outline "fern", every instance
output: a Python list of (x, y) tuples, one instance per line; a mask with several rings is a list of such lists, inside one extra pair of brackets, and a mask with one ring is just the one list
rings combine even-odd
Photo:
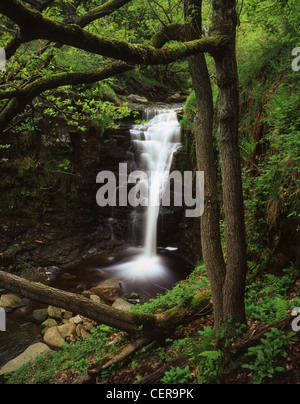
[(205, 351), (197, 355), (200, 357), (202, 357), (208, 359), (210, 361), (215, 361), (221, 358), (222, 356), (222, 355), (221, 351)]
[(285, 319), (287, 315), (287, 313), (290, 309), (290, 306), (289, 301), (284, 299), (280, 297), (277, 297), (276, 300), (274, 310), (275, 308), (276, 316), (276, 320), (279, 321)]

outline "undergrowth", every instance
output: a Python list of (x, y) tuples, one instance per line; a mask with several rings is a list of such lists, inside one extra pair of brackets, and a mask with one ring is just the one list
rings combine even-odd
[[(131, 360), (126, 366), (135, 370), (134, 382), (139, 379), (138, 366), (143, 361), (167, 363), (181, 355), (188, 355), (191, 363), (183, 369), (172, 367), (162, 378), (162, 383), (175, 384), (195, 383), (204, 384), (213, 382), (222, 376), (225, 353), (218, 346), (214, 327), (203, 324), (203, 329), (197, 331), (190, 335), (183, 326), (179, 326), (176, 332), (171, 336), (160, 346), (152, 349), (144, 348), (134, 355)], [(38, 357), (36, 361), (29, 363), (7, 377), (7, 384), (51, 384), (74, 381), (78, 380), (86, 374), (90, 364), (100, 360), (108, 353), (118, 348), (128, 340), (127, 334), (102, 325), (93, 330), (90, 336), (80, 341), (64, 345), (62, 350)], [(287, 317), (294, 307), (300, 307), (300, 298), (297, 297), (290, 301), (289, 294), (300, 274), (292, 266), (286, 270), (281, 278), (273, 275), (266, 275), (261, 278), (255, 279), (254, 275), (248, 279), (246, 298), (246, 309), (248, 320), (267, 324)], [(244, 367), (252, 371), (255, 383), (262, 382), (281, 369), (276, 364), (279, 357), (285, 357), (288, 347), (287, 341), (293, 336), (285, 336), (281, 330), (275, 329), (261, 341), (261, 345), (252, 348), (242, 360)], [(167, 310), (175, 306), (183, 306), (187, 304), (199, 289), (208, 288), (208, 280), (204, 267), (201, 263), (187, 279), (175, 285), (173, 289), (142, 305), (135, 307), (135, 311), (154, 313)], [(122, 363), (101, 374), (97, 382), (103, 383), (124, 367)], [(116, 332), (120, 337), (115, 345), (107, 344)], [(240, 327), (240, 335), (245, 331)]]

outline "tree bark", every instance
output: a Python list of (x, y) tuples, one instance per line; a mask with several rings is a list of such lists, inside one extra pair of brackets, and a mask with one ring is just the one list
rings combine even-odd
[(179, 325), (194, 319), (196, 315), (202, 316), (210, 312), (210, 306), (211, 294), (209, 290), (205, 290), (198, 293), (192, 300), (188, 307), (176, 307), (163, 313), (157, 315), (133, 312), (126, 312), (114, 309), (107, 305), (94, 302), (87, 298), (77, 294), (62, 291), (58, 289), (35, 283), (29, 281), (8, 273), (0, 271), (0, 287), (34, 301), (62, 308), (75, 313), (80, 314), (95, 321), (128, 333), (132, 335), (142, 334), (143, 338), (151, 340), (164, 338)]
[(20, 28), (21, 41), (26, 42), (39, 39), (43, 39), (68, 45), (96, 54), (134, 64), (151, 65), (169, 64), (199, 52), (213, 52), (217, 49), (222, 48), (227, 42), (227, 38), (216, 33), (213, 37), (204, 38), (189, 42), (173, 44), (163, 49), (157, 49), (150, 45), (138, 44), (132, 44), (126, 41), (109, 38), (102, 35), (96, 35), (82, 29), (79, 25), (62, 23), (45, 17), (40, 13), (30, 9), (15, 0), (6, 1), (0, 0), (0, 12), (17, 24)]
[(241, 163), (238, 136), (239, 114), (239, 102), (238, 73), (236, 55), (236, 29), (237, 23), (236, 0), (213, 0), (213, 7), (214, 12), (213, 19), (214, 28), (231, 38), (228, 45), (214, 54), (219, 92), (219, 148), (220, 152), (225, 220), (225, 230), (227, 257), (227, 267), (223, 293), (223, 307), (227, 330), (233, 335), (237, 323), (246, 323), (244, 298), (246, 274), (247, 270), (244, 206), (241, 173)]
[(94, 302), (80, 295), (63, 291), (40, 284), (34, 283), (10, 274), (0, 271), (0, 285), (7, 290), (34, 301), (59, 307), (87, 317), (99, 323), (103, 323), (114, 328), (127, 332), (131, 334), (136, 334), (138, 330), (138, 325), (128, 313), (113, 309), (107, 305)]
[[(225, 280), (225, 264), (222, 249), (219, 222), (219, 207), (217, 183), (217, 171), (214, 153), (213, 140), (212, 134), (213, 130), (213, 100), (210, 79), (204, 54), (189, 57), (189, 66), (193, 82), (193, 88), (196, 94), (197, 106), (197, 111), (195, 121), (195, 130), (196, 150), (198, 167), (199, 171), (204, 171), (205, 177), (205, 196), (204, 194), (205, 206), (204, 213), (201, 218), (201, 241), (204, 261), (210, 282), (214, 309), (214, 316), (216, 331), (219, 332), (220, 325), (223, 318), (223, 287)], [(185, 0), (186, 28), (187, 40), (194, 40), (202, 37), (202, 20), (201, 11), (202, 1), (194, 0)]]

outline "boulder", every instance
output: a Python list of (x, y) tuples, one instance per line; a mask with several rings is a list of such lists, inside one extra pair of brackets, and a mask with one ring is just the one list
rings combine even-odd
[(82, 339), (89, 336), (90, 334), (84, 327), (82, 324), (79, 324), (76, 328), (76, 333), (77, 337)]
[(187, 96), (183, 95), (182, 95), (178, 92), (174, 94), (168, 98), (167, 102), (176, 103), (180, 103), (186, 101)]
[(128, 100), (135, 103), (145, 104), (149, 103), (148, 99), (144, 97), (142, 97), (138, 95), (136, 95), (132, 94), (128, 96)]
[(43, 339), (45, 343), (46, 344), (52, 348), (55, 349), (60, 349), (65, 344), (65, 340), (62, 337), (58, 330), (58, 327), (55, 327), (48, 329), (44, 335)]
[(75, 324), (70, 323), (59, 326), (51, 328), (47, 330), (44, 336), (44, 342), (49, 346), (54, 349), (60, 349), (66, 343), (66, 339), (70, 339), (70, 337), (75, 335), (76, 333), (76, 328)]
[(63, 314), (63, 318), (67, 320), (69, 320), (73, 317), (73, 313), (69, 311), (65, 311)]
[(58, 327), (58, 330), (60, 334), (64, 340), (68, 337), (76, 334), (76, 328), (75, 324), (69, 323), (67, 324), (65, 324)]
[(89, 296), (90, 300), (91, 300), (97, 303), (102, 303), (102, 301), (100, 297), (94, 294), (92, 294)]
[(120, 283), (120, 281), (116, 278), (112, 278), (103, 282), (97, 286), (91, 289), (90, 291), (98, 296), (99, 296), (105, 300), (111, 301), (115, 301), (122, 293), (122, 289)]
[(58, 321), (61, 321), (62, 319), (62, 313), (61, 309), (53, 306), (49, 306), (48, 309), (48, 315), (49, 317), (54, 319)]
[(46, 320), (48, 317), (48, 313), (47, 309), (37, 309), (39, 310), (34, 310), (30, 317), (30, 320), (34, 323), (39, 325), (46, 321)]
[(13, 310), (17, 308), (25, 306), (25, 304), (23, 300), (18, 296), (13, 294), (5, 294), (7, 295), (2, 295), (0, 298), (0, 307), (4, 308), (7, 311)]
[(13, 372), (15, 371), (25, 364), (35, 359), (40, 355), (45, 354), (49, 352), (51, 352), (50, 348), (46, 345), (42, 343), (38, 343), (33, 345), (26, 349), (26, 351), (19, 356), (9, 362), (0, 369), (0, 376), (5, 375), (3, 374)]
[(77, 316), (70, 319), (69, 322), (75, 324), (75, 325), (82, 324), (84, 320), (80, 315), (77, 315)]
[(133, 305), (121, 298), (117, 298), (113, 304), (112, 307), (115, 309), (125, 311), (131, 311), (131, 309), (133, 306)]
[(52, 328), (58, 326), (57, 322), (56, 321), (56, 320), (49, 318), (41, 324), (42, 330), (43, 335), (49, 328)]

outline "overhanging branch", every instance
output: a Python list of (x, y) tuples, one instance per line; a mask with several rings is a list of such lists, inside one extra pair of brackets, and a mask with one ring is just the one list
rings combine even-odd
[(203, 52), (213, 53), (220, 48), (227, 44), (228, 40), (227, 36), (216, 34), (212, 37), (182, 43), (178, 43), (161, 49), (157, 49), (148, 44), (130, 44), (128, 42), (90, 33), (84, 30), (79, 25), (61, 23), (45, 17), (40, 13), (25, 7), (15, 0), (8, 2), (5, 0), (0, 0), (0, 12), (9, 18), (20, 27), (22, 41), (27, 42), (32, 40), (43, 39), (54, 42), (58, 42), (96, 54), (134, 64), (149, 65), (153, 65), (168, 64), (192, 55)]

